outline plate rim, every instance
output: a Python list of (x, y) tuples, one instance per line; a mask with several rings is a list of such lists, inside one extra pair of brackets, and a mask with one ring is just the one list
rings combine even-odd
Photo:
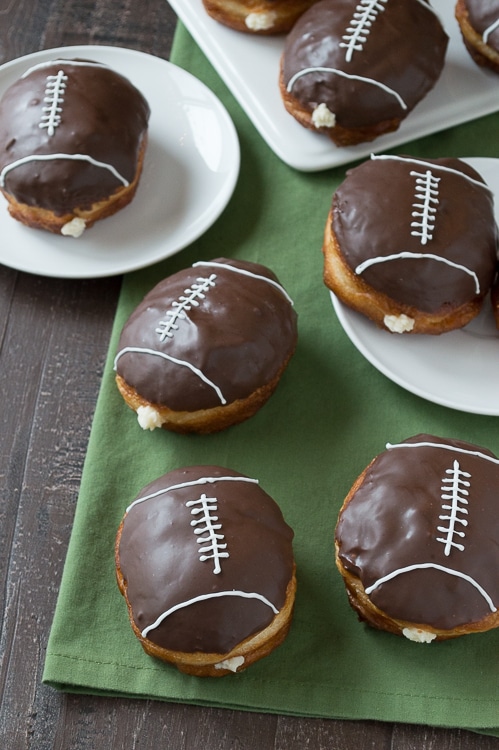
[[(124, 274), (150, 266), (176, 254), (197, 240), (215, 223), (227, 206), (235, 190), (240, 172), (241, 156), (239, 137), (233, 121), (227, 109), (214, 92), (202, 81), (185, 69), (165, 59), (143, 51), (116, 45), (68, 45), (38, 50), (7, 61), (0, 66), (0, 97), (7, 86), (3, 86), (3, 81), (13, 69), (28, 67), (34, 62), (59, 56), (91, 56), (116, 58), (116, 63), (107, 61), (117, 72), (121, 72), (118, 59), (125, 57), (129, 59), (140, 58), (147, 67), (153, 65), (168, 71), (173, 77), (190, 79), (213, 104), (213, 108), (224, 134), (224, 150), (231, 154), (230, 169), (226, 170), (223, 182), (215, 196), (210, 196), (210, 200), (199, 214), (206, 215), (205, 220), (200, 222), (195, 231), (187, 232), (178, 245), (161, 250), (146, 259), (140, 259), (140, 246), (135, 257), (111, 262), (101, 269), (93, 268), (89, 259), (89, 270), (78, 269), (72, 270), (70, 261), (67, 268), (45, 270), (40, 263), (22, 261), (3, 255), (0, 248), (0, 264), (15, 270), (51, 278), (76, 279), (104, 278)], [(2, 204), (0, 208), (2, 215), (1, 221), (8, 219), (9, 223), (17, 221), (8, 215), (6, 200), (1, 196)], [(27, 232), (36, 232), (41, 230), (25, 227)], [(155, 103), (150, 102), (152, 111)]]

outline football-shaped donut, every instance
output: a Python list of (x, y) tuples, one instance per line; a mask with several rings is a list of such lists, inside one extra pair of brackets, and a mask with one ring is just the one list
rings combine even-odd
[(6, 90), (0, 102), (0, 188), (7, 200), (10, 214), (26, 225), (76, 237), (98, 220), (113, 214), (131, 201), (137, 188), (144, 159), (150, 110), (147, 101), (129, 80), (102, 63), (88, 60), (57, 59), (39, 63), (30, 68)]
[(499, 459), (488, 450), (463, 441), (422, 434), (388, 447), (373, 460), (356, 481), (346, 498), (339, 515), (335, 536), (337, 566), (345, 582), (349, 600), (361, 619), (373, 626), (422, 642), (445, 639), (494, 628), (499, 625)]
[(423, 0), (320, 0), (300, 17), (287, 37), (281, 59), (280, 90), (285, 108), (301, 125), (329, 137), (337, 146), (347, 146), (375, 139), (382, 134), (394, 131), (434, 86), (442, 71), (449, 38), (431, 5)]
[(277, 504), (259, 485), (258, 481), (229, 469), (215, 466), (199, 466), (174, 470), (146, 486), (128, 508), (118, 531), (116, 542), (116, 568), (119, 587), (126, 600), (133, 630), (147, 653), (174, 664), (182, 671), (200, 676), (219, 676), (240, 670), (269, 653), (284, 640), (290, 625), (296, 587), (292, 544), (293, 532), (285, 522)]
[(334, 193), (325, 228), (323, 247), (325, 284), (345, 304), (370, 318), (380, 327), (395, 333), (438, 334), (464, 326), (479, 313), (496, 274), (498, 237), (492, 192), (479, 173), (463, 160), (452, 158), (429, 159), (392, 155), (373, 155), (371, 159), (348, 171), (345, 179)]
[(179, 432), (209, 433), (220, 430), (249, 418), (265, 403), (275, 389), (295, 349), (297, 338), (297, 317), (291, 299), (271, 270), (261, 264), (232, 259), (218, 258), (210, 261), (200, 261), (158, 283), (132, 313), (121, 333), (115, 363), (117, 385), (126, 403), (137, 413), (139, 423), (145, 430), (161, 427)]

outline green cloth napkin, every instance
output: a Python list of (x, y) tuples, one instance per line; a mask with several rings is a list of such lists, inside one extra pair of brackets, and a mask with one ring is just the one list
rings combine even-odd
[[(44, 682), (64, 691), (147, 698), (305, 716), (396, 721), (468, 728), (499, 735), (499, 631), (428, 645), (415, 644), (360, 624), (347, 602), (343, 584), (334, 566), (333, 535), (338, 510), (354, 479), (384, 446), (420, 432), (465, 439), (499, 453), (498, 419), (471, 415), (434, 405), (402, 389), (373, 368), (354, 348), (338, 323), (322, 278), (322, 236), (332, 193), (344, 176), (345, 168), (312, 174), (293, 171), (272, 153), (180, 23), (171, 59), (204, 81), (224, 102), (238, 130), (242, 154), (240, 179), (226, 211), (203, 237), (174, 257), (125, 278), (95, 414), (67, 558), (46, 656)], [(284, 645), (243, 673), (219, 678), (192, 678), (146, 655), (130, 629), (124, 601), (115, 582), (113, 544), (125, 508), (147, 482), (178, 466), (213, 463), (229, 467), (259, 479), (264, 489), (276, 499), (295, 534), (298, 588), (293, 626)], [(222, 255), (262, 262), (274, 270), (294, 300), (299, 317), (299, 343), (295, 355), (274, 396), (253, 419), (219, 434), (208, 436), (180, 436), (163, 431), (143, 432), (117, 392), (112, 367), (119, 332), (129, 313), (156, 281), (196, 261)], [(405, 146), (398, 151), (423, 156), (495, 156), (499, 115), (492, 115)]]

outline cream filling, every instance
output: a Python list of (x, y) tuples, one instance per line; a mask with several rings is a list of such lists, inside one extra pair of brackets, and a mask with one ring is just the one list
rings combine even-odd
[(86, 228), (86, 224), (85, 220), (79, 217), (74, 217), (73, 219), (65, 224), (61, 228), (61, 234), (65, 236), (72, 236), (73, 238), (77, 238), (81, 236)]
[(394, 333), (401, 333), (413, 331), (415, 321), (414, 319), (404, 314), (398, 315), (384, 315), (384, 324), (387, 329)]
[(327, 127), (334, 127), (336, 123), (336, 118), (335, 114), (330, 111), (325, 103), (320, 103), (314, 110), (312, 114), (312, 122), (316, 128)]
[(227, 669), (230, 671), (236, 673), (239, 667), (243, 665), (245, 660), (243, 656), (236, 656), (231, 658), (224, 660), (214, 665), (215, 669)]
[(162, 422), (161, 417), (157, 410), (148, 404), (147, 406), (139, 406), (136, 411), (138, 422), (142, 429), (151, 431), (162, 426)]
[(253, 31), (258, 31), (270, 29), (274, 26), (277, 16), (276, 12), (273, 11), (269, 12), (257, 12), (251, 13), (246, 17), (245, 22), (247, 28)]
[(423, 630), (419, 628), (404, 628), (402, 632), (405, 637), (410, 640), (414, 642), (423, 643), (429, 643), (437, 637), (435, 633), (431, 633)]

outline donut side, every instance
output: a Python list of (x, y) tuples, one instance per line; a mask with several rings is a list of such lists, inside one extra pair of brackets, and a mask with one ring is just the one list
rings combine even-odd
[(479, 314), (482, 307), (482, 299), (471, 300), (450, 310), (446, 309), (439, 312), (425, 313), (414, 306), (403, 304), (376, 290), (353, 272), (342, 256), (341, 248), (335, 235), (332, 224), (332, 211), (330, 211), (326, 222), (322, 252), (324, 260), (323, 280), (326, 286), (347, 306), (370, 319), (380, 328), (393, 333), (438, 335), (463, 327)]
[(90, 228), (98, 221), (110, 217), (130, 204), (136, 193), (142, 173), (148, 137), (146, 132), (141, 138), (135, 175), (128, 185), (117, 188), (108, 198), (95, 202), (89, 207), (80, 207), (76, 206), (69, 212), (60, 215), (49, 209), (20, 202), (12, 195), (2, 188), (2, 192), (8, 203), (8, 211), (14, 219), (29, 227), (48, 231), (52, 233), (78, 237), (84, 229)]
[(230, 651), (226, 653), (208, 653), (179, 651), (166, 648), (158, 645), (142, 635), (134, 620), (132, 607), (127, 592), (127, 585), (119, 566), (119, 547), (122, 525), (120, 525), (116, 542), (116, 571), (118, 587), (126, 602), (131, 627), (145, 652), (149, 655), (171, 664), (186, 674), (201, 677), (218, 677), (244, 670), (256, 662), (272, 653), (286, 639), (292, 622), (296, 589), (296, 573), (294, 567), (292, 578), (288, 586), (284, 605), (268, 626), (260, 632), (245, 639)]
[(277, 35), (286, 33), (291, 29), (295, 22), (316, 0), (203, 0), (204, 7), (209, 16), (221, 24), (240, 32), (259, 35)]
[(226, 405), (217, 406), (207, 409), (199, 409), (194, 411), (174, 410), (164, 405), (151, 402), (140, 396), (136, 389), (128, 385), (124, 379), (118, 374), (115, 379), (119, 391), (125, 402), (138, 415), (142, 428), (152, 430), (159, 426), (164, 429), (183, 434), (193, 433), (202, 434), (208, 434), (217, 432), (240, 423), (250, 418), (260, 410), (275, 391), (292, 355), (292, 352), (284, 362), (274, 378), (269, 382), (259, 387), (255, 391), (245, 398), (237, 399)]
[(499, 74), (499, 51), (484, 41), (483, 34), (476, 30), (472, 25), (465, 0), (457, 0), (455, 8), (455, 14), (464, 44), (471, 57), (477, 65), (488, 68), (494, 72)]
[(394, 117), (372, 124), (361, 126), (342, 126), (326, 109), (322, 119), (314, 114), (315, 110), (312, 110), (289, 91), (284, 78), (283, 67), (283, 56), (281, 54), (279, 78), (279, 92), (285, 108), (290, 115), (303, 127), (327, 137), (338, 147), (347, 147), (372, 141), (384, 134), (396, 131), (402, 122), (403, 117)]

